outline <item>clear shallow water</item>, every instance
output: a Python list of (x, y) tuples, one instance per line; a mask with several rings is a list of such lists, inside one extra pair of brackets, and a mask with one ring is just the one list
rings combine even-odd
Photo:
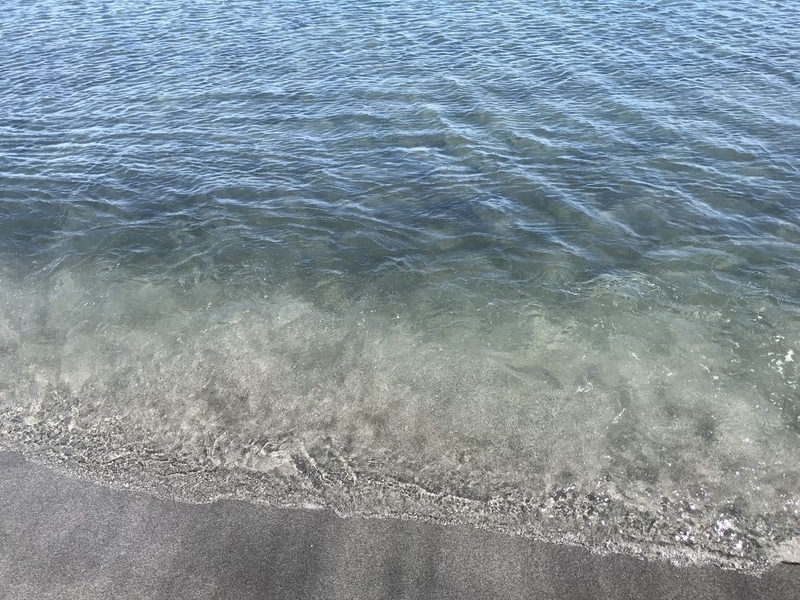
[(684, 2), (386, 3), (11, 2), (0, 21), (0, 253), (0, 437), (6, 445), (89, 476), (194, 501), (229, 496), (286, 505), (326, 506), (351, 515), (390, 515), (466, 523), (606, 549), (758, 569), (771, 559), (774, 546), (800, 534), (800, 398), (796, 365), (800, 358), (800, 119), (800, 12), (792, 3)]

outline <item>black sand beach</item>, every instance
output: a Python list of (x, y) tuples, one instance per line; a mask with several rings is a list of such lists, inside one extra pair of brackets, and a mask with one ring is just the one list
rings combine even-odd
[(0, 452), (0, 597), (9, 600), (43, 598), (192, 598), (349, 598), (519, 598), (600, 599), (604, 598), (795, 599), (800, 591), (800, 567), (781, 564), (760, 578), (714, 568), (683, 568), (621, 556), (594, 556), (581, 549), (541, 543), (458, 527), (440, 527), (407, 521), (342, 519), (323, 511), (279, 510), (233, 502), (193, 505), (164, 501), (140, 493), (115, 491), (63, 476), (12, 453)]
[(238, 0), (234, 2), (3, 0), (0, 33), (0, 599), (400, 598), (689, 598), (800, 599), (800, 37), (800, 2), (604, 0), (503, 1)]

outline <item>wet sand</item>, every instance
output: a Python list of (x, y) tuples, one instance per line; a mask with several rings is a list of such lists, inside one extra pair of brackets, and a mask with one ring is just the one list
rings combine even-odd
[(717, 599), (795, 599), (800, 597), (800, 566), (780, 564), (760, 578), (710, 567), (684, 568), (622, 556), (596, 556), (578, 548), (542, 543), (459, 527), (442, 527), (408, 521), (343, 519), (327, 512), (267, 508), (228, 501), (205, 505), (190, 505), (161, 500), (141, 493), (116, 491), (71, 478), (29, 462), (14, 453), (0, 452), (0, 597), (8, 599), (202, 598), (326, 598), (416, 598), (456, 599), (499, 598), (576, 599), (674, 598)]

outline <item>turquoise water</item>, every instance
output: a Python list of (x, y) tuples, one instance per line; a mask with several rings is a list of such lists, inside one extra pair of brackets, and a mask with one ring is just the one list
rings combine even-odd
[(11, 0), (0, 18), (0, 338), (0, 443), (87, 477), (193, 501), (229, 496), (278, 505), (327, 507), (346, 515), (396, 516), (474, 525), (591, 547), (757, 570), (774, 559), (774, 548), (800, 534), (800, 343), (800, 9), (790, 2), (422, 2), (85, 2)]

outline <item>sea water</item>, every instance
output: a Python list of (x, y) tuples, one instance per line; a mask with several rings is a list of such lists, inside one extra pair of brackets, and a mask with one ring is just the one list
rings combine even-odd
[(553, 541), (758, 571), (775, 560), (782, 546), (800, 534), (800, 7), (793, 2), (639, 0), (522, 2), (231, 1), (9, 0), (0, 19), (0, 444), (84, 477), (189, 501), (235, 498), (275, 505), (329, 508), (343, 515), (389, 516), (474, 525)]

